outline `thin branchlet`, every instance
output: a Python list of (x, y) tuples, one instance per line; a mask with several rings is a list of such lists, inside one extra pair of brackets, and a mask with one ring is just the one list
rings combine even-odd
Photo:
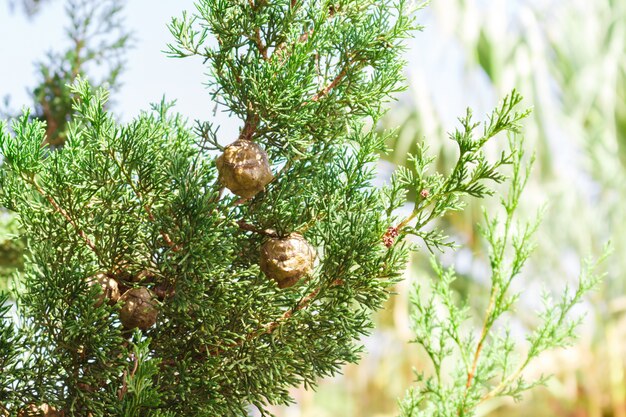
[[(514, 340), (507, 325), (495, 327), (505, 314), (512, 311), (519, 300), (519, 294), (510, 294), (511, 283), (519, 276), (534, 247), (532, 238), (539, 224), (538, 219), (526, 225), (519, 224), (514, 219), (521, 195), (528, 180), (532, 158), (528, 161), (524, 156), (523, 143), (518, 136), (511, 136), (509, 143), (509, 162), (512, 172), (506, 197), (501, 199), (501, 208), (504, 218), (484, 212), (484, 225), (481, 229), (489, 252), (491, 271), (491, 289), (481, 326), (476, 330), (472, 324), (474, 318), (469, 313), (467, 301), (458, 302), (451, 286), (457, 276), (452, 268), (446, 269), (433, 259), (434, 270), (437, 277), (433, 283), (416, 285), (412, 300), (413, 307), (412, 320), (416, 337), (414, 341), (426, 350), (434, 369), (434, 376), (427, 376), (425, 372), (419, 372), (417, 385), (410, 389), (401, 403), (401, 417), (433, 416), (452, 417), (473, 417), (479, 404), (494, 398), (507, 396), (518, 400), (522, 393), (545, 381), (545, 377), (535, 381), (527, 381), (522, 374), (538, 355), (547, 350), (569, 345), (575, 337), (575, 330), (581, 319), (571, 315), (572, 308), (580, 302), (585, 294), (597, 285), (602, 276), (597, 271), (600, 262), (584, 262), (576, 289), (566, 289), (557, 303), (546, 298), (538, 327), (526, 339), (528, 344), (525, 354), (520, 354), (519, 340)], [(498, 131), (508, 130), (506, 125), (519, 119), (497, 116), (506, 106), (502, 106), (490, 120), (481, 141)], [(450, 370), (448, 378), (440, 378), (443, 368)], [(461, 150), (470, 148), (471, 144), (462, 142)], [(425, 299), (426, 291), (432, 295)]]

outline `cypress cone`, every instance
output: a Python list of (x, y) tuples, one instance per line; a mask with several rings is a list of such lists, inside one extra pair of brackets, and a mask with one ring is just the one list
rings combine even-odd
[(125, 328), (130, 329), (137, 328), (146, 330), (155, 324), (158, 313), (157, 302), (154, 294), (148, 289), (144, 287), (131, 288), (123, 294), (119, 301), (123, 304), (120, 313), (120, 319)]
[(55, 408), (44, 403), (40, 405), (30, 404), (24, 409), (18, 412), (18, 417), (59, 417), (62, 415)]
[(100, 286), (101, 290), (96, 300), (95, 305), (97, 307), (101, 306), (107, 299), (109, 304), (115, 304), (119, 300), (120, 296), (119, 288), (117, 281), (106, 274), (102, 273), (99, 273), (95, 275), (88, 278), (87, 282), (89, 286)]
[(216, 163), (220, 183), (230, 190), (232, 193), (245, 198), (251, 198), (264, 189), (267, 184), (272, 181), (273, 177), (267, 154), (258, 144), (248, 140), (238, 140), (225, 148), (223, 154), (217, 158)]
[(293, 233), (287, 237), (277, 238), (272, 238), (265, 242), (261, 249), (260, 267), (266, 276), (276, 281), (280, 289), (283, 288), (291, 287), (306, 275), (310, 274), (312, 270), (316, 255), (314, 248), (308, 242), (303, 236), (297, 233)]

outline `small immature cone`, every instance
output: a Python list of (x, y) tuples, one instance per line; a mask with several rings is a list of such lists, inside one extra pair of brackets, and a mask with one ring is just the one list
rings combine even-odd
[(138, 287), (127, 290), (120, 299), (122, 306), (120, 313), (120, 319), (125, 328), (130, 329), (137, 328), (146, 330), (155, 324), (158, 313), (157, 302), (153, 292), (144, 287)]
[(128, 283), (144, 281), (148, 282), (155, 276), (149, 269), (140, 269), (140, 262), (142, 265), (145, 259), (135, 258), (133, 263), (125, 259), (118, 260), (109, 273), (109, 275), (113, 276), (119, 281)]
[(103, 273), (99, 273), (95, 275), (90, 277), (89, 277), (87, 282), (89, 286), (100, 285), (101, 291), (96, 299), (95, 306), (97, 307), (101, 306), (107, 299), (109, 304), (115, 304), (120, 297), (120, 295), (117, 281), (114, 279)]
[(248, 140), (237, 140), (225, 148), (224, 153), (217, 158), (216, 163), (219, 175), (218, 178), (221, 184), (228, 188), (232, 193), (245, 198), (251, 198), (264, 189), (267, 184), (272, 181), (273, 177), (267, 154), (258, 144)]
[(62, 415), (55, 408), (44, 403), (40, 405), (30, 404), (24, 409), (18, 412), (18, 417), (59, 417)]
[(133, 282), (133, 274), (129, 271), (130, 265), (127, 261), (123, 260), (118, 260), (109, 272), (109, 275), (114, 276), (118, 281), (125, 282)]
[(283, 238), (270, 238), (261, 248), (260, 268), (268, 277), (275, 280), (280, 288), (285, 288), (290, 287), (297, 283), (302, 277), (311, 273), (314, 263), (316, 255), (314, 248), (310, 245), (302, 235), (295, 233)]

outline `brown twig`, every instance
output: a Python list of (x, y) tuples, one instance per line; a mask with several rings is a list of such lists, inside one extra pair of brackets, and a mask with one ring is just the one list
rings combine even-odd
[[(315, 299), (319, 294), (321, 287), (318, 287), (304, 297), (291, 309), (287, 311), (279, 318), (260, 326), (260, 328), (250, 333), (238, 341), (224, 346), (207, 347), (208, 354), (212, 356), (218, 356), (227, 349), (241, 346), (246, 342), (250, 341), (264, 334), (271, 334), (283, 323), (291, 318), (295, 313), (308, 307)], [(161, 362), (162, 367), (175, 365), (177, 361), (171, 360)], [(330, 287), (342, 285), (345, 281), (338, 279), (330, 283)]]
[(261, 54), (261, 55), (264, 60), (268, 60), (268, 48), (263, 42), (261, 38), (261, 33), (260, 28), (257, 27), (255, 30), (255, 35), (251, 39), (254, 41), (257, 48)]
[(128, 391), (127, 378), (129, 376), (133, 378), (138, 368), (138, 359), (135, 354), (131, 353), (131, 358), (133, 361), (133, 368), (129, 374), (127, 370), (123, 370), (122, 379), (122, 387), (118, 391), (118, 398), (121, 402)]
[(465, 411), (465, 400), (468, 396), (471, 385), (476, 375), (479, 360), (490, 326), (490, 322), (491, 314), (495, 304), (496, 295), (498, 291), (494, 288), (491, 294), (489, 304), (487, 308), (485, 317), (479, 340), (476, 348), (471, 366), (467, 369), (467, 379), (463, 402), (457, 411), (457, 415), (461, 416)]
[[(393, 228), (398, 232), (407, 227), (409, 223), (413, 220), (430, 204), (427, 200), (431, 195), (429, 189), (422, 189), (419, 194), (422, 199), (422, 201), (416, 201), (415, 207), (411, 214)], [(427, 219), (423, 224), (427, 223), (433, 218), (434, 212), (432, 212)], [(421, 202), (425, 200), (427, 204), (423, 205), (422, 206)]]
[(244, 230), (249, 231), (271, 237), (278, 237), (278, 234), (272, 229), (260, 229), (251, 224), (247, 223), (243, 220), (238, 220), (237, 224), (240, 228)]
[[(282, 42), (277, 46), (272, 55), (272, 59), (276, 56), (280, 64), (284, 63), (287, 57), (285, 54), (285, 50), (287, 46), (287, 42)], [(296, 43), (305, 43), (314, 32), (314, 29), (312, 27), (310, 30), (301, 34)]]
[[(162, 237), (167, 245), (171, 247), (174, 252), (178, 252), (181, 248), (181, 245), (174, 243), (170, 237), (169, 234), (161, 230), (158, 231)], [(149, 220), (153, 222), (155, 221), (155, 217), (152, 212), (150, 206), (144, 203), (143, 207), (148, 215)], [(137, 193), (137, 198), (141, 200), (141, 195)]]
[[(276, 48), (271, 57), (277, 56), (280, 60), (281, 58), (280, 63), (284, 62), (287, 56), (282, 56), (284, 51), (287, 46), (287, 42), (281, 42)], [(312, 26), (312, 28), (305, 32), (301, 34), (296, 43), (304, 43), (314, 34), (315, 30)], [(329, 9), (329, 13), (328, 18), (333, 18), (336, 13), (336, 9), (332, 5)], [(297, 4), (298, 0), (291, 0), (291, 8), (294, 9)]]
[[(281, 324), (293, 316), (293, 314), (309, 306), (311, 302), (315, 299), (321, 290), (320, 286), (301, 299), (295, 307), (285, 312), (280, 318), (262, 326), (262, 331), (249, 334), (246, 338), (246, 340), (250, 340), (261, 334), (271, 334)], [(339, 278), (338, 280), (333, 281), (329, 287), (333, 287), (341, 285), (345, 282)]]
[(322, 98), (328, 95), (332, 89), (333, 89), (346, 77), (347, 73), (347, 65), (332, 81), (332, 82), (316, 93), (311, 99), (311, 101), (316, 102)]
[(128, 389), (127, 384), (126, 378), (128, 373), (127, 370), (123, 370), (122, 381), (122, 386), (118, 391), (118, 401), (122, 401)]
[[(230, 344), (223, 347), (218, 346), (211, 349), (210, 353), (212, 356), (216, 356), (222, 353), (226, 349), (241, 346), (246, 342), (250, 341), (264, 334), (271, 334), (284, 322), (290, 319), (295, 313), (308, 307), (315, 299), (321, 290), (321, 287), (318, 287), (304, 297), (291, 309), (287, 311), (279, 318), (263, 325), (258, 329), (250, 333), (245, 337), (236, 342)], [(339, 278), (331, 283), (330, 288), (341, 285), (345, 282)]]
[(65, 210), (55, 201), (53, 197), (49, 195), (43, 190), (34, 177), (26, 180), (31, 183), (37, 192), (50, 203), (57, 213), (61, 214), (71, 226), (75, 229), (77, 233), (83, 240), (86, 244), (93, 252), (97, 254), (97, 250), (95, 245), (87, 235), (77, 224)]
[[(268, 60), (268, 47), (263, 42), (261, 38), (261, 31), (258, 26), (255, 30), (254, 36), (248, 36), (248, 38), (252, 40), (255, 44), (261, 55), (264, 60)], [(260, 7), (265, 6), (265, 1), (259, 1), (258, 3), (254, 0), (248, 0), (248, 3), (253, 12), (256, 13)]]
[(308, 40), (310, 36), (312, 36), (314, 32), (314, 28), (311, 28), (310, 30), (302, 34), (301, 35), (298, 40), (299, 43), (303, 43), (307, 41)]
[(489, 330), (489, 326), (491, 314), (494, 306), (496, 297), (497, 291), (493, 291), (490, 300), (486, 313), (480, 337), (476, 349), (471, 367), (468, 371), (466, 387), (469, 389), (474, 378), (476, 373), (477, 368), (480, 355), (487, 335)]
[(259, 116), (250, 110), (248, 113), (242, 129), (239, 136), (239, 140), (247, 140), (251, 141), (258, 128), (259, 122)]
[(132, 377), (136, 374), (137, 368), (138, 370), (139, 361), (136, 355), (134, 354), (135, 353), (131, 354), (133, 362), (133, 369), (131, 372), (130, 376)]
[(58, 136), (58, 124), (54, 117), (52, 109), (51, 109), (49, 100), (44, 96), (40, 102), (42, 109), (43, 117), (46, 122), (46, 135), (43, 144), (47, 144), (53, 146), (59, 145)]
[[(263, 330), (261, 333), (270, 334), (278, 328), (281, 324), (289, 319), (297, 312), (307, 307), (315, 298), (319, 294), (320, 288), (316, 288), (316, 289), (303, 298), (294, 308), (287, 311), (278, 319), (262, 326)], [(253, 334), (249, 334), (246, 340), (250, 340), (256, 337), (256, 334), (252, 333)]]
[[(356, 58), (353, 58), (348, 61), (340, 72), (330, 83), (316, 93), (311, 99), (312, 102), (317, 102), (322, 98), (326, 96), (335, 88), (339, 85), (348, 74), (348, 70), (353, 66), (358, 67), (358, 65), (362, 65), (362, 61)], [(305, 105), (308, 103), (304, 103)]]
[[(263, 326), (264, 331), (260, 334), (270, 334), (284, 322), (293, 316), (297, 312), (305, 308), (316, 298), (320, 291), (322, 287), (318, 287), (299, 301), (297, 305), (293, 308), (287, 311), (278, 319), (272, 322), (268, 323)], [(330, 286), (331, 287), (337, 286), (343, 284), (343, 280), (339, 279), (332, 282)], [(249, 340), (257, 336), (254, 334), (250, 334), (245, 340)]]
[(81, 58), (81, 52), (85, 45), (85, 41), (82, 39), (74, 39), (75, 45), (75, 51), (74, 49), (75, 57), (75, 61), (72, 65), (72, 80), (76, 79), (80, 73), (82, 63)]

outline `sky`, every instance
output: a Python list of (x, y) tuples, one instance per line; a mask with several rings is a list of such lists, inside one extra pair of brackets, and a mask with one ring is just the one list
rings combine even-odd
[[(134, 31), (134, 46), (127, 54), (128, 59), (126, 69), (121, 78), (122, 88), (112, 97), (115, 101), (114, 110), (124, 121), (128, 121), (142, 110), (149, 109), (149, 104), (160, 101), (163, 95), (169, 100), (176, 99), (177, 103), (175, 109), (190, 119), (212, 120), (220, 124), (220, 134), (226, 137), (219, 139), (228, 142), (228, 136), (236, 137), (240, 123), (220, 113), (213, 117), (214, 106), (203, 83), (207, 80), (201, 58), (169, 59), (162, 51), (173, 39), (166, 26), (172, 16), (180, 16), (183, 10), (193, 10), (193, 0), (160, 1), (142, 0), (129, 0), (125, 6), (124, 13), (128, 27)], [(36, 83), (36, 71), (34, 63), (44, 58), (47, 51), (53, 49), (61, 52), (68, 45), (63, 32), (68, 21), (64, 11), (64, 1), (53, 1), (45, 4), (40, 13), (30, 19), (18, 8), (11, 13), (5, 1), (0, 0), (0, 98), (10, 95), (12, 108), (17, 109), (32, 104), (28, 92)]]

